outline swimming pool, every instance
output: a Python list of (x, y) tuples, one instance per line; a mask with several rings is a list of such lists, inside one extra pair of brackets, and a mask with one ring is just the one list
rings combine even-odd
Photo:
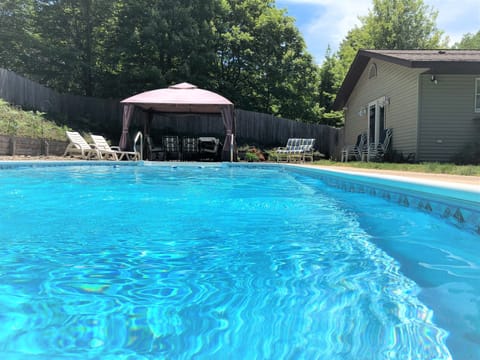
[(228, 359), (451, 359), (479, 358), (480, 336), (480, 249), (478, 235), (461, 230), (437, 217), (372, 196), (325, 185), (325, 179), (303, 171), (291, 171), (282, 166), (263, 167), (213, 166), (114, 166), (108, 165), (2, 169), (0, 173), (0, 272), (0, 354), (2, 358), (27, 359), (117, 358)]

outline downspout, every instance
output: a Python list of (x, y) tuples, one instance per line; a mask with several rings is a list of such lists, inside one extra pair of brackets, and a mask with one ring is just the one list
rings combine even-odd
[(420, 157), (420, 132), (421, 130), (420, 121), (422, 114), (421, 92), (422, 86), (422, 75), (420, 72), (417, 76), (417, 107), (416, 128), (416, 142), (415, 161), (418, 161)]

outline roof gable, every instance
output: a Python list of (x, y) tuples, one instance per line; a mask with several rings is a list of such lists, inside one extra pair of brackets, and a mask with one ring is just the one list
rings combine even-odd
[(338, 92), (332, 108), (339, 110), (344, 107), (354, 88), (370, 59), (377, 59), (403, 66), (410, 68), (426, 68), (426, 73), (463, 74), (480, 74), (480, 50), (359, 50)]

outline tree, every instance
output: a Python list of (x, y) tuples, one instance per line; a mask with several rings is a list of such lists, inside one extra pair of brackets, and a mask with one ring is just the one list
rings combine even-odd
[(226, 16), (222, 17), (216, 25), (218, 40), (217, 51), (218, 55), (217, 62), (220, 89), (234, 101), (241, 108), (268, 113), (289, 118), (315, 122), (319, 119), (320, 111), (317, 101), (318, 70), (310, 54), (306, 53), (306, 46), (292, 19), (284, 15), (284, 11), (275, 8), (271, 0), (230, 0), (223, 2), (223, 10)]
[(212, 16), (216, 13), (217, 1), (213, 0), (208, 1), (147, 0), (119, 1), (112, 22), (109, 26), (109, 35), (105, 47), (104, 67), (102, 75), (104, 78), (101, 96), (123, 96), (150, 89), (167, 86), (177, 82), (189, 81), (199, 86), (209, 86), (216, 55), (214, 44), (214, 28), (212, 28)]
[(463, 36), (460, 42), (454, 44), (453, 48), (456, 49), (480, 50), (480, 32), (479, 30), (476, 34), (468, 33), (464, 35)]
[(94, 96), (97, 83), (98, 66), (101, 62), (102, 50), (101, 45), (105, 34), (104, 29), (105, 23), (110, 19), (112, 7), (114, 8), (115, 0), (52, 0), (50, 1), (35, 1), (33, 19), (33, 26), (35, 30), (35, 42), (32, 46), (36, 56), (31, 56), (25, 63), (28, 72), (36, 80), (61, 92), (66, 92), (83, 95)]
[(284, 11), (276, 8), (273, 0), (22, 0), (3, 0), (0, 4), (0, 45), (0, 64), (64, 93), (103, 97), (124, 97), (138, 92), (186, 81), (201, 87), (219, 91), (244, 109), (271, 113), (279, 116), (316, 122), (321, 112), (318, 103), (318, 71), (292, 18), (285, 16)]
[(343, 123), (343, 112), (333, 111), (333, 104), (340, 85), (340, 81), (337, 70), (338, 70), (338, 57), (332, 55), (330, 47), (328, 47), (324, 61), (320, 69), (320, 79), (319, 102), (324, 112), (322, 119), (322, 123), (334, 126), (341, 126)]
[(33, 44), (35, 36), (32, 24), (33, 14), (33, 0), (4, 0), (0, 2), (0, 67), (11, 70), (14, 70), (23, 75), (26, 75), (25, 67), (25, 63), (32, 54), (33, 50)]
[(373, 0), (373, 10), (369, 11), (369, 14), (361, 19), (372, 45), (376, 49), (388, 49), (392, 50), (413, 49), (433, 49), (446, 46), (446, 42), (442, 40), (443, 32), (437, 29), (436, 20), (439, 12), (424, 4), (423, 0)]

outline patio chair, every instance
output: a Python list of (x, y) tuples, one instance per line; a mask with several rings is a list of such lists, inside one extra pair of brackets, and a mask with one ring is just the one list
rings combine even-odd
[(84, 159), (88, 160), (93, 159), (101, 159), (101, 155), (99, 150), (94, 148), (89, 144), (86, 141), (81, 135), (77, 132), (66, 131), (66, 134), (70, 142), (67, 146), (63, 155), (64, 157), (68, 155), (73, 156), (77, 155)]
[(220, 141), (218, 138), (214, 137), (199, 137), (198, 140), (199, 157), (204, 157), (210, 159), (216, 160), (219, 158), (220, 152), (219, 154), (220, 146)]
[(94, 143), (95, 148), (100, 151), (102, 159), (120, 161), (124, 159), (129, 160), (140, 160), (140, 155), (138, 152), (124, 151), (120, 150), (119, 146), (110, 146), (104, 137), (100, 135), (90, 135)]
[(196, 155), (197, 157), (199, 152), (198, 139), (194, 137), (183, 137), (182, 140), (182, 156), (184, 160), (187, 159), (193, 159)]
[(163, 140), (162, 141), (165, 153), (166, 159), (167, 160), (169, 160), (172, 156), (175, 157), (175, 160), (180, 160), (181, 156), (179, 140), (178, 136), (174, 136), (168, 135), (167, 136), (163, 136)]
[(362, 133), (358, 135), (356, 144), (354, 145), (348, 145), (344, 147), (343, 147), (341, 155), (341, 161), (344, 162), (348, 162), (349, 159), (353, 158), (358, 161), (360, 161), (362, 157), (362, 153), (365, 149), (367, 141), (367, 134), (366, 132), (362, 132)]
[(286, 146), (277, 148), (276, 153), (276, 158), (277, 162), (285, 160), (285, 161), (289, 161), (295, 157), (295, 154), (298, 154), (300, 151), (300, 146), (302, 142), (302, 139), (296, 138), (289, 138), (287, 141)]
[(301, 148), (301, 153), (302, 159), (301, 157), (302, 162), (305, 162), (308, 157), (313, 163), (313, 156), (315, 141), (315, 139), (311, 138), (313, 139), (302, 139)]
[(300, 138), (295, 146), (291, 149), (287, 155), (287, 161), (297, 161), (304, 162), (308, 157), (313, 162), (313, 156), (315, 139)]
[(384, 158), (389, 148), (392, 136), (392, 128), (386, 128), (382, 135), (383, 138), (380, 143), (370, 143), (368, 147), (362, 155), (362, 159), (366, 159), (366, 161), (383, 161)]
[(146, 144), (147, 155), (147, 159), (151, 161), (155, 160), (159, 160), (161, 161), (165, 159), (165, 150), (163, 146), (156, 146), (150, 136), (146, 136), (145, 140)]

